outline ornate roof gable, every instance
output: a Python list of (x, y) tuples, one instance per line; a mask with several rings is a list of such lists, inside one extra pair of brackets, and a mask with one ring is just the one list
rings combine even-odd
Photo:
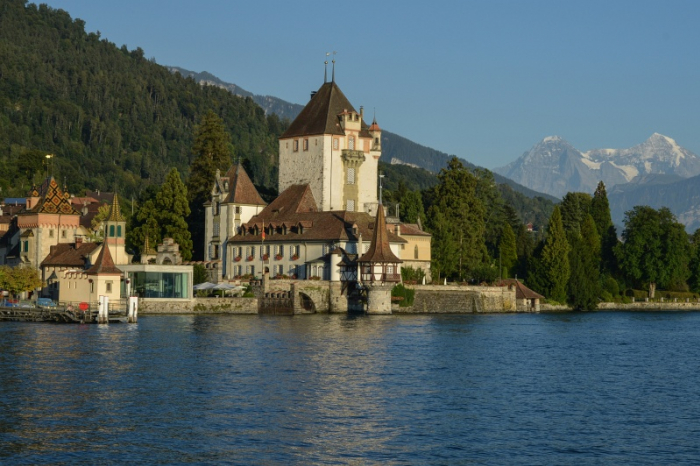
[(67, 215), (81, 215), (72, 205), (69, 198), (66, 197), (61, 190), (53, 177), (51, 177), (46, 189), (45, 195), (34, 208), (30, 209), (32, 213), (69, 214)]

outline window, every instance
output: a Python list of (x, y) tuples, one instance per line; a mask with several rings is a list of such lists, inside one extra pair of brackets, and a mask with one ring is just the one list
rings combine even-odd
[(121, 237), (122, 235), (122, 229), (121, 225), (118, 225), (117, 228), (117, 237)]
[(109, 228), (109, 237), (114, 237), (115, 235), (115, 227), (114, 225), (110, 225)]
[(111, 281), (107, 281), (106, 284), (106, 291), (107, 293), (111, 293), (112, 291), (112, 283)]
[(23, 250), (24, 252), (28, 252), (29, 246), (29, 241), (27, 240), (26, 239), (23, 243)]
[(299, 140), (294, 140), (293, 143), (293, 150), (294, 152), (298, 152), (299, 148)]
[(213, 226), (213, 235), (215, 236), (219, 236), (220, 232), (220, 224), (217, 222), (215, 222)]
[(67, 234), (66, 230), (62, 230), (61, 233), (62, 238), (66, 238), (67, 236)]
[(418, 259), (419, 255), (419, 252), (417, 244), (414, 248), (414, 259)]
[(51, 229), (49, 231), (49, 237), (52, 238), (54, 237), (54, 231), (55, 230)]
[(334, 150), (338, 150), (339, 146), (339, 139), (337, 138), (333, 138), (333, 148)]
[(90, 288), (89, 286), (90, 290), (90, 293), (94, 293), (94, 283), (91, 279), (90, 281)]
[(235, 214), (241, 214), (241, 207), (239, 206), (235, 206)]
[(347, 184), (351, 185), (355, 184), (355, 168), (348, 168), (347, 171)]
[(355, 148), (355, 140), (354, 136), (349, 136), (348, 141), (348, 149), (350, 150), (354, 150)]
[(355, 211), (355, 201), (353, 200), (347, 200), (346, 205), (346, 210), (349, 211)]
[(303, 149), (304, 151), (308, 151), (309, 149), (309, 142), (308, 138), (305, 138), (303, 141)]

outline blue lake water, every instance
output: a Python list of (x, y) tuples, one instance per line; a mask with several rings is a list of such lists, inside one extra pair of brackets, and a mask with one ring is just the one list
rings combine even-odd
[(142, 317), (137, 325), (60, 325), (21, 323), (0, 323), (0, 463), (5, 464), (448, 464), (700, 464), (700, 313), (607, 313), (576, 314), (413, 316), (358, 316), (323, 315), (288, 317), (230, 316), (174, 316)]

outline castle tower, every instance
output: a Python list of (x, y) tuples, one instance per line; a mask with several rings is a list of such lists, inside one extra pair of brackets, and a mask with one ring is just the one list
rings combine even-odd
[(279, 141), (280, 162), (278, 191), (282, 192), (293, 185), (309, 184), (321, 211), (339, 210), (375, 212), (377, 204), (377, 192), (376, 185), (378, 161), (381, 155), (381, 132), (375, 120), (373, 131), (364, 123), (362, 110), (358, 113), (334, 81), (323, 84), (281, 137)]
[(110, 214), (104, 223), (104, 240), (105, 244), (109, 244), (110, 248), (114, 251), (114, 260), (116, 264), (129, 264), (131, 256), (126, 253), (125, 246), (126, 220), (121, 213), (118, 196), (115, 192), (110, 210)]

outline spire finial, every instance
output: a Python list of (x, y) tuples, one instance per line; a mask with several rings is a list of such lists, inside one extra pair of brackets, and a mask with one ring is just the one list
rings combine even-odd
[(326, 52), (326, 59), (324, 62), (324, 84), (327, 83), (327, 74), (328, 56), (331, 54), (328, 52)]
[(337, 52), (335, 51), (333, 51), (332, 70), (332, 82), (335, 82), (335, 56)]

